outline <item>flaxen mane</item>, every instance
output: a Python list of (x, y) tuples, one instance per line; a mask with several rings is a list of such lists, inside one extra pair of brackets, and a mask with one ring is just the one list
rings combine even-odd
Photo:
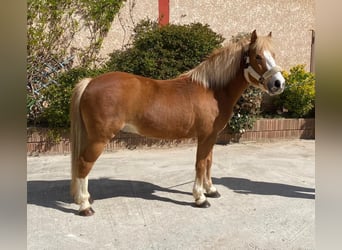
[[(243, 38), (236, 42), (231, 42), (225, 46), (221, 48), (214, 51), (207, 59), (191, 70), (181, 75), (181, 76), (185, 77), (189, 77), (192, 81), (196, 82), (202, 85), (206, 88), (212, 88), (214, 89), (222, 87), (228, 84), (236, 75), (241, 65), (241, 61), (243, 57), (243, 53), (248, 49), (250, 38)], [(258, 51), (268, 50), (273, 53), (273, 49), (270, 37), (266, 36), (267, 37), (258, 37), (253, 47)]]

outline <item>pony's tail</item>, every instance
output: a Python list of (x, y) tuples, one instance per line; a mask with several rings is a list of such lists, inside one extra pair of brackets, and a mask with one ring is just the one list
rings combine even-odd
[(76, 179), (78, 175), (78, 161), (80, 156), (82, 152), (85, 147), (86, 141), (86, 133), (82, 119), (80, 111), (80, 101), (83, 93), (89, 82), (93, 79), (89, 78), (85, 78), (78, 83), (73, 90), (72, 94), (70, 112), (70, 117), (71, 125), (70, 129), (71, 151), (71, 174), (72, 178), (71, 183), (71, 195), (74, 196), (76, 191)]

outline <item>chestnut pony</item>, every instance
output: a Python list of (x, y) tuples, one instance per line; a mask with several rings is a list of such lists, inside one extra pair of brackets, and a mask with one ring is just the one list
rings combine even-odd
[(93, 79), (89, 78), (81, 80), (75, 87), (72, 94), (71, 107), (72, 178), (71, 191), (76, 203), (80, 205), (79, 214), (86, 216), (92, 215), (94, 211), (91, 206), (92, 201), (88, 192), (88, 175), (95, 162), (103, 151), (106, 144), (121, 130), (156, 138), (174, 139), (185, 138), (197, 138), (196, 173), (193, 189), (193, 193), (196, 207), (210, 207), (206, 197), (220, 197), (219, 193), (212, 183), (211, 177), (212, 151), (218, 134), (226, 125), (232, 115), (234, 106), (246, 88), (251, 84), (262, 89), (271, 95), (280, 93), (284, 90), (285, 81), (280, 72), (280, 68), (275, 64), (274, 53), (271, 42), (271, 32), (268, 36), (260, 37), (253, 31), (250, 38), (231, 43), (213, 52), (207, 59), (191, 70), (174, 79), (166, 80), (157, 80), (122, 72), (112, 72), (101, 75)]

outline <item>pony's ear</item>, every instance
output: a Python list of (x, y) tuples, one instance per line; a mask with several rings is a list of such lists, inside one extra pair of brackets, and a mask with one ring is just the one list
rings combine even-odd
[(252, 33), (251, 38), (251, 43), (255, 43), (255, 42), (257, 38), (257, 34), (255, 29)]
[(272, 36), (272, 33), (271, 31), (268, 35), (271, 39)]

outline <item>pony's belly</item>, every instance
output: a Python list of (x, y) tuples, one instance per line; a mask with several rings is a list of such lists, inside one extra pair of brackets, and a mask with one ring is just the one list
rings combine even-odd
[(127, 123), (122, 127), (121, 131), (129, 133), (139, 134), (140, 135), (154, 138), (167, 139), (175, 139), (190, 138), (195, 137), (195, 133), (191, 129), (185, 130), (187, 129), (162, 129), (154, 127), (146, 126), (139, 127), (132, 124)]

